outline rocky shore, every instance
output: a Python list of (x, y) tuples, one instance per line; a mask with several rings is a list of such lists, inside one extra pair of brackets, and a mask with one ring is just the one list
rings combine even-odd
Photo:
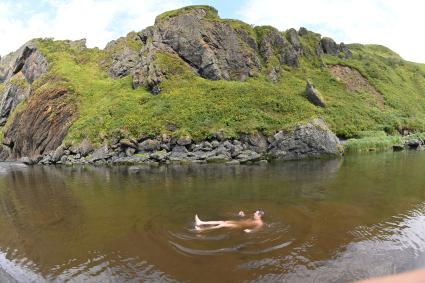
[(292, 132), (279, 131), (272, 136), (267, 137), (259, 133), (241, 135), (240, 139), (229, 140), (223, 138), (222, 133), (217, 133), (213, 138), (196, 143), (188, 136), (184, 136), (177, 139), (164, 135), (160, 137), (135, 139), (129, 138), (115, 139), (95, 149), (86, 139), (78, 147), (62, 145), (55, 150), (43, 155), (35, 157), (23, 157), (19, 160), (27, 164), (41, 164), (45, 165), (60, 164), (71, 165), (75, 164), (114, 165), (154, 164), (187, 163), (224, 163), (230, 165), (261, 163), (266, 163), (270, 160), (293, 160), (336, 157), (342, 155), (342, 147), (338, 139), (328, 128), (322, 120), (317, 119), (309, 123), (298, 127)]

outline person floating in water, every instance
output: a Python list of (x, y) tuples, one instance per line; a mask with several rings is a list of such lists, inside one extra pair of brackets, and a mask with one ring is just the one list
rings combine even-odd
[[(199, 219), (198, 215), (195, 215), (195, 230), (200, 231), (206, 231), (224, 228), (239, 229), (243, 229), (244, 232), (249, 233), (254, 232), (258, 230), (263, 226), (264, 222), (263, 223), (264, 212), (258, 209), (253, 215), (252, 219), (239, 220), (235, 221), (227, 220), (229, 221), (203, 221)], [(244, 218), (245, 213), (241, 210), (238, 215)]]

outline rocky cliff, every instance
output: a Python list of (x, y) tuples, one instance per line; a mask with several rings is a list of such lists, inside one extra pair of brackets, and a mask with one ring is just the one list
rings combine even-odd
[(423, 65), (407, 62), (391, 51), (381, 46), (346, 45), (303, 28), (281, 31), (269, 26), (253, 26), (237, 20), (221, 19), (214, 8), (207, 6), (192, 6), (158, 15), (153, 26), (110, 42), (103, 50), (85, 48), (85, 41), (54, 41), (50, 39), (36, 39), (27, 43), (17, 51), (0, 59), (0, 119), (2, 146), (0, 158), (6, 160), (25, 158), (34, 162), (50, 163), (101, 162), (167, 162), (180, 160), (202, 162), (206, 161), (247, 162), (278, 158), (285, 160), (340, 155), (342, 148), (335, 134), (345, 138), (356, 137), (361, 131), (384, 131), (388, 134), (419, 132), (425, 130), (425, 69)]

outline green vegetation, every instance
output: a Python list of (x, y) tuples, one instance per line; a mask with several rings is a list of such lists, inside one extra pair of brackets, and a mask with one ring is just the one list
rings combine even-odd
[(165, 12), (161, 14), (156, 18), (156, 22), (158, 22), (181, 15), (195, 9), (202, 9), (206, 11), (206, 19), (214, 19), (218, 18), (218, 11), (213, 7), (206, 5), (191, 5), (193, 6), (189, 6), (178, 9)]
[(346, 142), (344, 146), (346, 152), (350, 153), (351, 152), (357, 152), (378, 151), (383, 151), (391, 148), (395, 145), (403, 145), (403, 138), (400, 136), (388, 136), (385, 132), (379, 131), (373, 132), (375, 131), (369, 131), (365, 132), (360, 132), (356, 139), (351, 139)]
[(26, 88), (30, 86), (28, 82), (26, 80), (23, 74), (22, 73), (18, 73), (11, 78), (10, 83), (17, 86), (18, 87), (22, 89)]
[[(351, 141), (346, 144), (350, 151), (355, 151), (361, 148), (383, 148), (388, 147), (398, 141), (398, 137), (388, 137), (387, 134), (396, 134), (398, 130), (405, 129), (421, 132), (425, 131), (425, 68), (421, 65), (404, 61), (398, 58), (396, 54), (378, 46), (351, 45), (354, 55), (352, 59), (346, 60), (337, 57), (325, 56), (325, 62), (329, 65), (338, 63), (358, 69), (385, 98), (385, 106), (380, 106), (371, 94), (364, 92), (350, 92), (344, 82), (333, 77), (327, 69), (321, 68), (319, 59), (301, 58), (301, 68), (283, 71), (281, 80), (276, 83), (269, 82), (263, 73), (244, 82), (232, 81), (210, 81), (195, 75), (185, 62), (175, 56), (164, 53), (157, 53), (157, 61), (167, 72), (167, 80), (161, 85), (162, 91), (159, 96), (154, 96), (144, 89), (133, 90), (130, 76), (116, 81), (111, 79), (99, 63), (107, 56), (106, 52), (98, 49), (75, 50), (65, 41), (39, 40), (40, 50), (53, 62), (49, 76), (57, 78), (49, 83), (61, 83), (79, 95), (75, 98), (79, 111), (79, 118), (72, 126), (67, 138), (67, 142), (77, 142), (87, 137), (94, 142), (119, 134), (136, 136), (166, 133), (177, 137), (186, 133), (197, 139), (208, 137), (221, 130), (229, 137), (236, 137), (242, 132), (252, 132), (258, 130), (268, 134), (281, 129), (291, 129), (298, 124), (316, 117), (322, 117), (338, 135), (347, 138), (360, 137), (358, 133), (362, 131), (381, 131), (384, 135), (362, 137), (358, 142)], [(328, 103), (326, 108), (314, 107), (305, 97), (306, 78), (310, 78)], [(312, 33), (301, 38), (305, 50), (313, 49), (317, 41), (316, 35)], [(268, 31), (267, 26), (254, 29), (258, 36)], [(168, 129), (170, 124), (175, 125), (177, 129), (174, 133)]]
[[(394, 133), (402, 129), (408, 129), (420, 132), (425, 131), (425, 74), (424, 65), (408, 62), (403, 60), (395, 53), (384, 47), (376, 45), (350, 45), (354, 57), (347, 61), (337, 57), (325, 56), (325, 62), (328, 64), (339, 64), (348, 66), (357, 69), (384, 98), (384, 108), (380, 109), (375, 107), (368, 113), (360, 113), (373, 102), (365, 100), (357, 106), (361, 112), (357, 114), (358, 119), (370, 118), (374, 120), (374, 125), (369, 125), (366, 127), (348, 129), (353, 127), (346, 128), (347, 136), (356, 131), (369, 129), (370, 130), (383, 130), (389, 133)], [(347, 108), (347, 100), (340, 108)], [(352, 97), (360, 95), (367, 96), (367, 93), (352, 95)], [(322, 90), (322, 93), (328, 94), (328, 92)], [(338, 125), (339, 130), (341, 135), (341, 127)]]
[[(301, 122), (308, 121), (318, 111), (300, 93), (287, 94), (281, 91), (281, 86), (268, 82), (264, 79), (251, 79), (246, 82), (226, 81), (210, 81), (196, 76), (186, 64), (178, 58), (168, 54), (158, 53), (157, 60), (166, 66), (171, 77), (161, 85), (163, 90), (160, 96), (153, 96), (144, 89), (132, 90), (131, 85), (131, 78), (127, 77), (119, 80), (112, 80), (98, 64), (105, 54), (102, 50), (90, 49), (81, 51), (73, 49), (62, 41), (40, 40), (39, 45), (42, 52), (54, 63), (49, 74), (57, 78), (51, 82), (63, 84), (76, 93), (79, 112), (79, 119), (72, 125), (66, 142), (78, 142), (86, 137), (97, 143), (103, 138), (121, 134), (130, 134), (137, 137), (142, 134), (153, 136), (162, 133), (168, 133), (173, 136), (189, 134), (197, 140), (212, 135), (219, 130), (223, 130), (228, 137), (235, 137), (241, 132), (251, 132), (258, 130), (268, 133), (284, 128), (289, 129)], [(177, 126), (177, 132), (168, 132), (167, 127), (170, 123)], [(304, 82), (299, 80), (300, 88)]]

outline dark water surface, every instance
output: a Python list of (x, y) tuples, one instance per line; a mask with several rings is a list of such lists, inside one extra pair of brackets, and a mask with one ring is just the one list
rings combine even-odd
[[(138, 171), (133, 168), (93, 168), (27, 167), (11, 164), (0, 164), (0, 281), (5, 280), (4, 270), (20, 282), (139, 282), (143, 281), (166, 282), (275, 282), (345, 282), (377, 275), (389, 274), (425, 266), (425, 152), (403, 152), (349, 156), (339, 160), (279, 163), (263, 166), (241, 166), (237, 167), (204, 165), (143, 168)], [(257, 233), (249, 234), (239, 231), (217, 231), (199, 234), (193, 230), (193, 219), (196, 212), (203, 219), (234, 219), (240, 209), (250, 212), (260, 208), (266, 212), (266, 227)]]

